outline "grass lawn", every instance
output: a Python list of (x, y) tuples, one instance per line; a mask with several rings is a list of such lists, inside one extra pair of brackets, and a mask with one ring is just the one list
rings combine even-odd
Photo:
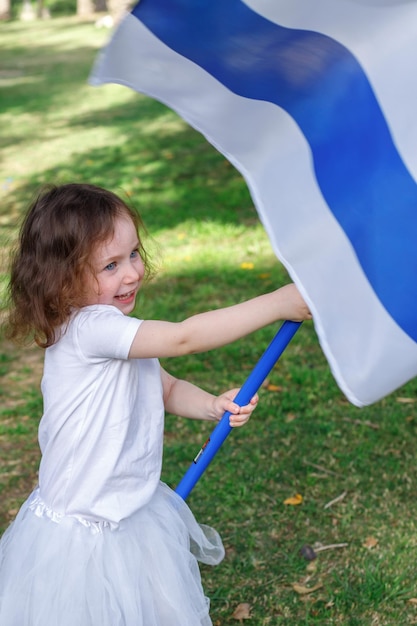
[[(417, 624), (417, 562), (416, 484), (417, 384), (415, 380), (379, 403), (360, 410), (348, 404), (337, 387), (320, 349), (312, 323), (304, 323), (262, 389), (260, 406), (248, 426), (231, 435), (190, 496), (189, 503), (198, 519), (215, 526), (222, 534), (228, 555), (217, 568), (202, 567), (203, 582), (211, 601), (213, 623), (217, 626), (246, 622), (254, 626), (275, 625), (339, 624), (365, 626)], [(241, 176), (213, 148), (166, 107), (119, 86), (90, 87), (86, 81), (95, 56), (110, 34), (76, 18), (61, 18), (41, 22), (0, 24), (0, 114), (1, 136), (0, 185), (0, 287), (3, 310), (8, 256), (23, 212), (36, 190), (45, 182), (83, 181), (103, 185), (130, 199), (142, 215), (151, 235), (148, 241), (159, 273), (144, 291), (136, 309), (137, 316), (177, 320), (204, 309), (235, 303), (288, 282), (285, 270), (275, 258)], [(0, 338), (0, 530), (4, 530), (35, 483), (38, 462), (37, 428), (42, 409), (39, 387), (43, 353), (35, 348), (17, 349)], [(162, 363), (176, 376), (187, 378), (214, 392), (241, 385), (277, 330), (271, 327), (221, 350)], [(212, 426), (167, 415), (163, 480), (175, 488), (210, 432)], [(315, 549), (317, 558), (308, 561), (299, 550), (307, 546)]]

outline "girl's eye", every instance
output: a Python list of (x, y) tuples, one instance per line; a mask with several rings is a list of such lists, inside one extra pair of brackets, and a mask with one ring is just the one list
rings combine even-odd
[(115, 269), (116, 265), (116, 264), (117, 263), (113, 262), (109, 264), (108, 264), (104, 269), (108, 271), (110, 271), (114, 269)]
[(139, 256), (139, 252), (137, 248), (136, 250), (132, 251), (130, 257), (133, 258), (137, 258), (135, 257)]

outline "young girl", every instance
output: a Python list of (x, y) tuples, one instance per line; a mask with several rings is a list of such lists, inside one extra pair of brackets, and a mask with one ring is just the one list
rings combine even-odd
[(196, 315), (180, 323), (129, 318), (146, 274), (146, 259), (138, 229), (142, 226), (136, 213), (114, 194), (91, 185), (69, 184), (44, 191), (32, 205), (21, 228), (19, 248), (13, 260), (10, 285), (11, 303), (8, 332), (15, 340), (30, 337), (46, 349), (42, 390), (45, 410), (38, 429), (42, 457), (39, 473), (39, 485), (29, 497), (0, 542), (0, 625), (5, 626), (194, 626), (211, 624), (196, 560), (217, 565), (225, 554), (218, 533), (209, 527), (198, 525), (186, 503), (160, 480), (162, 453), (164, 410), (185, 417), (216, 421), (227, 411), (231, 411), (230, 426), (240, 426), (248, 420), (258, 400), (240, 408), (233, 401), (236, 389), (216, 397), (185, 381), (176, 379), (159, 366), (158, 359), (209, 350), (233, 341), (279, 319), (304, 320), (311, 315), (293, 284), (232, 307)]

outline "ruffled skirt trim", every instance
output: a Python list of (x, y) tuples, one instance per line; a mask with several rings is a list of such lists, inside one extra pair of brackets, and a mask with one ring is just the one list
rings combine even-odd
[(202, 589), (198, 560), (213, 565), (219, 563), (224, 556), (224, 549), (218, 533), (212, 528), (198, 524), (186, 503), (162, 482), (150, 503), (113, 529), (104, 523), (92, 523), (69, 517), (55, 516), (44, 507), (36, 491), (22, 507), (17, 517), (0, 541), (0, 625), (9, 626), (208, 626), (212, 623), (209, 617), (209, 602)]

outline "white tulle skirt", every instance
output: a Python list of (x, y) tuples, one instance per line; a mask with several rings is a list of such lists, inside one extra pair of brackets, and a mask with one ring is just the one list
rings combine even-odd
[(151, 502), (114, 529), (105, 524), (91, 524), (67, 517), (57, 521), (33, 508), (34, 495), (23, 505), (17, 517), (0, 540), (0, 626), (207, 626), (212, 624), (209, 615), (209, 602), (202, 589), (198, 560), (210, 564), (217, 564), (223, 559), (224, 551), (219, 535), (212, 528), (198, 524), (186, 503), (162, 482)]

